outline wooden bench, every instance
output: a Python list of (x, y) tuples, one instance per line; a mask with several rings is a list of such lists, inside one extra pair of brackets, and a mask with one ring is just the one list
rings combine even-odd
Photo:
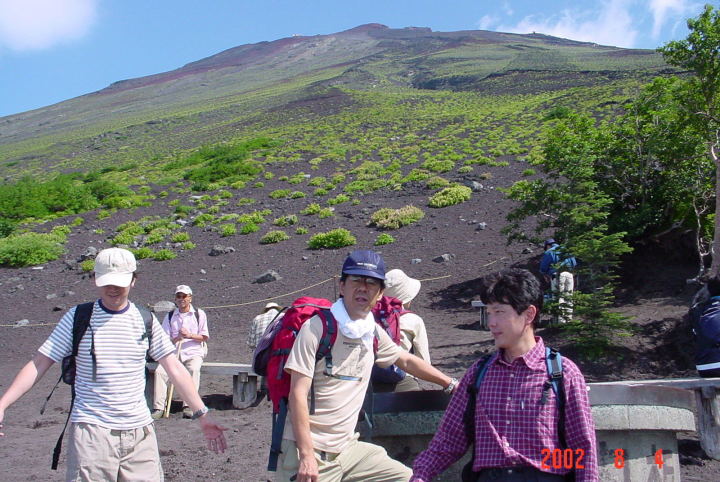
[[(708, 456), (716, 460), (720, 460), (720, 378), (682, 378), (676, 379), (636, 380), (608, 382), (606, 384), (625, 384), (629, 386), (665, 386), (694, 391), (696, 410), (696, 428), (703, 449)], [(603, 385), (606, 383), (595, 383), (594, 385)]]
[[(240, 409), (247, 408), (254, 404), (257, 398), (258, 382), (258, 375), (252, 370), (252, 366), (248, 364), (213, 362), (204, 362), (201, 369), (201, 376), (210, 375), (227, 376), (232, 375), (233, 379), (233, 386), (232, 390), (233, 398), (233, 407)], [(154, 373), (158, 364), (155, 362), (150, 362), (146, 364), (149, 371), (146, 383), (145, 395), (149, 405), (152, 407), (154, 395)]]

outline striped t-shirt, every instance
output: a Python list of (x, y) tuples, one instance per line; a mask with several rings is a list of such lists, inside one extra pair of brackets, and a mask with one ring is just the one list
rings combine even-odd
[[(118, 312), (105, 309), (99, 299), (94, 305), (90, 325), (80, 343), (76, 363), (76, 379), (75, 383), (76, 397), (71, 417), (73, 423), (83, 422), (117, 430), (125, 430), (139, 428), (152, 423), (145, 397), (145, 357), (148, 347), (144, 321), (137, 307), (131, 301), (126, 308)], [(60, 322), (38, 351), (58, 363), (72, 352), (72, 331), (75, 308), (71, 308), (62, 318)], [(151, 356), (157, 361), (172, 353), (174, 348), (169, 338), (153, 315)], [(96, 357), (96, 380), (93, 381), (93, 363), (90, 351), (93, 334)]]

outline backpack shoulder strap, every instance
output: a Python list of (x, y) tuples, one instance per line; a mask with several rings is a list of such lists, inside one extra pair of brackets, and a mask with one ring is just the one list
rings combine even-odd
[(75, 311), (73, 319), (72, 340), (72, 355), (77, 357), (80, 343), (89, 326), (94, 306), (94, 301), (77, 305)]
[[(564, 390), (563, 377), (562, 357), (559, 351), (550, 347), (546, 347), (546, 365), (549, 382), (556, 396), (558, 411), (558, 435), (560, 443), (563, 448), (567, 448), (565, 437), (565, 407), (566, 399)], [(542, 397), (545, 398), (545, 390)]]
[(145, 328), (145, 332), (143, 338), (148, 338), (148, 352), (152, 344), (153, 322), (153, 316), (151, 312), (147, 309), (143, 307), (137, 306), (137, 308), (140, 313), (144, 323)]
[(472, 446), (471, 456), (470, 460), (463, 470), (463, 472), (468, 471), (472, 472), (475, 456), (475, 450), (474, 450), (476, 435), (475, 419), (477, 396), (482, 381), (486, 374), (493, 356), (493, 352), (484, 356), (478, 364), (478, 369), (473, 383), (468, 385), (467, 389), (468, 393), (468, 401), (463, 415), (463, 419), (466, 435)]

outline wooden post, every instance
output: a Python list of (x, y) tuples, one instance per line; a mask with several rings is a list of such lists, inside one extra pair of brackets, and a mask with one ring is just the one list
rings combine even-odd
[(708, 456), (716, 460), (720, 460), (720, 394), (714, 386), (704, 386), (699, 390), (695, 390), (697, 406), (698, 428), (698, 433), (702, 448)]

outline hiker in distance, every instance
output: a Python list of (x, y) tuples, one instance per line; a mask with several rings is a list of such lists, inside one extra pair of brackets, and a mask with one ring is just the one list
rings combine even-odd
[[(193, 418), (198, 420), (210, 450), (220, 453), (226, 449), (224, 430), (207, 414), (208, 410), (195, 389), (190, 375), (174, 355), (174, 348), (169, 338), (154, 317), (128, 300), (129, 293), (136, 281), (136, 260), (131, 252), (120, 248), (111, 248), (100, 251), (95, 260), (95, 282), (100, 298), (92, 304), (79, 305), (67, 312), (31, 361), (23, 367), (0, 399), (0, 429), (4, 418), (5, 410), (34, 386), (54, 363), (73, 358), (76, 366), (68, 441), (66, 481), (164, 480), (153, 422), (144, 395), (146, 353), (156, 359), (167, 372), (183, 398), (193, 410)], [(75, 311), (85, 311), (83, 307), (89, 307), (86, 328), (73, 356), (73, 325), (78, 326), (79, 317), (75, 317)], [(60, 440), (55, 452), (59, 456)]]
[[(340, 299), (333, 303), (330, 312), (337, 323), (337, 338), (331, 349), (332, 364), (329, 368), (324, 359), (315, 360), (324, 327), (320, 316), (316, 315), (303, 324), (292, 347), (285, 369), (290, 375), (289, 416), (284, 429), (284, 436), (276, 480), (304, 482), (353, 480), (362, 481), (408, 481), (412, 471), (399, 462), (390, 458), (382, 447), (359, 441), (355, 429), (374, 363), (383, 366), (395, 364), (408, 373), (441, 386), (448, 392), (452, 392), (458, 381), (445, 375), (422, 360), (402, 350), (375, 321), (371, 311), (383, 293), (385, 277), (384, 261), (377, 252), (358, 250), (351, 253), (344, 262), (339, 283)], [(315, 411), (309, 413), (314, 401)]]
[(572, 271), (576, 266), (577, 262), (574, 256), (569, 255), (563, 252), (563, 248), (552, 238), (548, 238), (544, 243), (543, 247), (544, 251), (540, 264), (539, 270), (544, 277), (546, 282), (550, 284), (552, 296), (558, 300), (560, 314), (557, 319), (560, 323), (566, 323), (572, 321), (573, 311), (573, 305), (572, 298), (575, 287), (574, 277)]
[[(175, 290), (175, 303), (177, 308), (170, 312), (162, 323), (162, 327), (176, 347), (176, 356), (190, 373), (195, 389), (199, 392), (201, 366), (206, 353), (209, 335), (206, 312), (192, 305), (193, 294), (192, 289), (186, 285), (178, 285)], [(155, 372), (153, 408), (151, 415), (153, 419), (159, 419), (163, 416), (166, 403), (170, 404), (172, 400), (166, 400), (168, 395), (168, 374), (160, 364)], [(183, 406), (183, 418), (191, 418), (193, 413), (185, 400)]]
[[(595, 432), (584, 377), (573, 362), (545, 346), (542, 339), (534, 334), (534, 326), (539, 317), (543, 299), (539, 280), (525, 269), (508, 269), (485, 277), (480, 292), (481, 301), (487, 305), (488, 323), (498, 350), (474, 363), (463, 377), (449, 404), (429, 447), (415, 459), (411, 481), (428, 482), (462, 457), (470, 446), (472, 451), (471, 461), (463, 471), (463, 481), (548, 482), (565, 480), (565, 475), (573, 471), (576, 482), (596, 482), (599, 476)], [(558, 469), (552, 461), (558, 450), (561, 455), (571, 452)]]

